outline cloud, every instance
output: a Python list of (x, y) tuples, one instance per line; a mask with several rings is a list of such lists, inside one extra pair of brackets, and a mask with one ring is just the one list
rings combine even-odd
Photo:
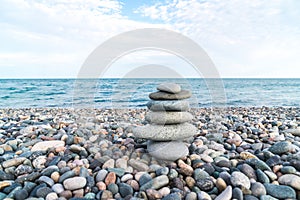
[[(278, 70), (276, 74), (280, 76), (292, 75), (294, 77), (300, 77), (300, 71), (299, 67), (300, 59), (296, 52), (300, 52), (300, 26), (298, 22), (300, 21), (299, 1), (291, 1), (277, 0), (273, 1), (247, 0), (242, 1), (236, 0), (223, 1), (221, 0), (168, 0), (150, 5), (143, 6), (136, 10), (136, 12), (153, 20), (161, 20), (165, 23), (170, 24), (172, 28), (190, 37), (199, 43), (208, 53), (212, 57), (223, 77), (257, 77), (257, 71), (265, 71), (260, 76), (270, 77), (272, 69)], [(285, 73), (290, 70), (293, 71), (297, 70), (299, 73)], [(260, 70), (264, 68), (269, 70)]]

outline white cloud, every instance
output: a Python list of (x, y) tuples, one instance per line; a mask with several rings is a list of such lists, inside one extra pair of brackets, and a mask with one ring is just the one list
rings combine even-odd
[[(205, 49), (215, 62), (220, 72), (223, 77), (257, 76), (257, 72), (262, 68), (266, 68), (265, 73), (260, 75), (268, 77), (273, 76), (267, 73), (273, 69), (278, 70), (276, 74), (280, 76), (287, 76), (300, 77), (300, 67), (299, 69), (300, 58), (297, 52), (300, 52), (300, 27), (299, 23), (300, 19), (299, 1), (291, 0), (287, 1), (281, 0), (268, 1), (254, 0), (243, 0), (245, 1), (233, 0), (226, 1), (220, 0), (170, 0), (157, 3), (153, 5), (140, 7), (136, 12), (141, 14), (154, 20), (159, 19), (171, 25), (176, 30), (191, 37), (195, 40)], [(297, 73), (286, 73), (290, 70), (299, 72)]]

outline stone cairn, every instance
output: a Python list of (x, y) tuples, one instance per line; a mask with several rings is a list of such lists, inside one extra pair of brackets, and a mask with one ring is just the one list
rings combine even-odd
[(150, 93), (149, 96), (151, 100), (147, 103), (147, 107), (150, 109), (145, 118), (150, 124), (134, 128), (133, 132), (136, 138), (141, 138), (148, 139), (147, 149), (150, 155), (160, 160), (173, 161), (188, 155), (189, 151), (183, 140), (187, 139), (196, 134), (197, 130), (195, 126), (189, 123), (187, 123), (193, 119), (193, 115), (186, 111), (190, 109), (189, 102), (185, 100), (191, 97), (191, 92), (187, 90), (182, 90), (179, 84), (172, 83), (162, 83), (157, 88), (158, 92)]

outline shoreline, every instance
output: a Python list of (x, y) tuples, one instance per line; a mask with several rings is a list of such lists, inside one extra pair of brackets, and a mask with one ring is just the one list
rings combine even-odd
[(270, 196), (280, 199), (295, 199), (300, 197), (300, 107), (295, 107), (221, 107), (217, 108), (199, 108), (190, 110), (194, 117), (192, 124), (198, 128), (198, 134), (185, 142), (190, 151), (188, 156), (173, 162), (163, 162), (151, 157), (147, 152), (145, 140), (134, 138), (131, 129), (132, 124), (142, 126), (146, 124), (145, 119), (146, 109), (113, 109), (27, 108), (20, 109), (10, 108), (0, 108), (0, 199), (6, 198), (21, 199), (31, 198), (52, 199), (70, 199), (75, 197), (89, 199), (131, 199), (185, 199), (189, 200), (204, 199), (224, 199), (239, 198), (266, 199)]

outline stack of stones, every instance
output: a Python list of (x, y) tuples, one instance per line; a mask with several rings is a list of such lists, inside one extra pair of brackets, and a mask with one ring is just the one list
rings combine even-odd
[(136, 127), (133, 132), (137, 138), (149, 139), (147, 148), (150, 155), (160, 160), (165, 160), (174, 161), (189, 154), (187, 147), (183, 141), (196, 134), (197, 130), (195, 126), (187, 122), (193, 120), (193, 116), (188, 111), (190, 107), (187, 99), (191, 97), (191, 92), (187, 90), (182, 90), (180, 85), (173, 83), (165, 83), (158, 85), (157, 92), (149, 94), (151, 100), (147, 103), (147, 107), (151, 110), (146, 114), (146, 120), (150, 123), (145, 126)]

